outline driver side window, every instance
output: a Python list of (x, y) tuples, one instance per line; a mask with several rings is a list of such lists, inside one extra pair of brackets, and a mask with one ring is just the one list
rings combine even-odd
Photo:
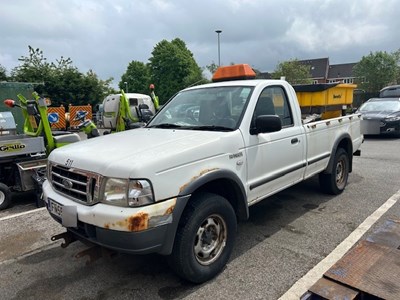
[(253, 118), (254, 120), (257, 116), (264, 115), (275, 115), (279, 116), (282, 122), (282, 126), (285, 127), (291, 126), (294, 124), (290, 107), (286, 94), (282, 86), (272, 86), (264, 89), (261, 93), (256, 106)]

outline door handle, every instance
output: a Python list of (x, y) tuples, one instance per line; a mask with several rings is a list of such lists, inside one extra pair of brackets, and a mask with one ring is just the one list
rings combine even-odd
[(292, 139), (291, 140), (291, 144), (295, 144), (299, 143), (299, 139), (298, 138), (294, 138)]

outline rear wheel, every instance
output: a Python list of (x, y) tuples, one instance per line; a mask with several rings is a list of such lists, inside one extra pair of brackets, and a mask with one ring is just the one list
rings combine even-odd
[(0, 210), (2, 210), (6, 208), (10, 205), (11, 201), (11, 193), (10, 188), (6, 185), (2, 183), (0, 183)]
[(183, 214), (176, 234), (173, 252), (168, 258), (169, 265), (179, 276), (189, 281), (196, 283), (202, 283), (212, 278), (220, 272), (224, 267), (229, 259), (233, 248), (236, 232), (237, 223), (235, 213), (229, 202), (224, 198), (218, 195), (210, 193), (199, 195), (190, 201)]
[(329, 174), (320, 173), (319, 177), (320, 185), (323, 191), (330, 194), (337, 195), (343, 192), (347, 184), (348, 177), (349, 173), (349, 158), (347, 152), (343, 148), (339, 148), (336, 153), (334, 159), (333, 168)]

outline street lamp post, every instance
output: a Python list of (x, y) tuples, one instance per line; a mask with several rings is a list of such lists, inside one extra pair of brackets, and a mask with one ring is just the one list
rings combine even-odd
[(220, 63), (220, 33), (223, 31), (221, 30), (216, 30), (215, 32), (217, 33), (218, 37), (218, 66), (222, 65)]
[(125, 90), (127, 94), (128, 92), (128, 83), (126, 82), (124, 82), (125, 86)]

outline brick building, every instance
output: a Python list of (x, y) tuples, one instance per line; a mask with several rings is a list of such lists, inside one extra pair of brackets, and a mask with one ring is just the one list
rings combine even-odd
[(355, 79), (353, 72), (353, 68), (357, 63), (350, 63), (329, 65), (329, 58), (319, 58), (317, 59), (299, 60), (299, 63), (310, 66), (311, 77), (314, 83), (331, 83), (335, 82), (348, 83), (354, 83)]

